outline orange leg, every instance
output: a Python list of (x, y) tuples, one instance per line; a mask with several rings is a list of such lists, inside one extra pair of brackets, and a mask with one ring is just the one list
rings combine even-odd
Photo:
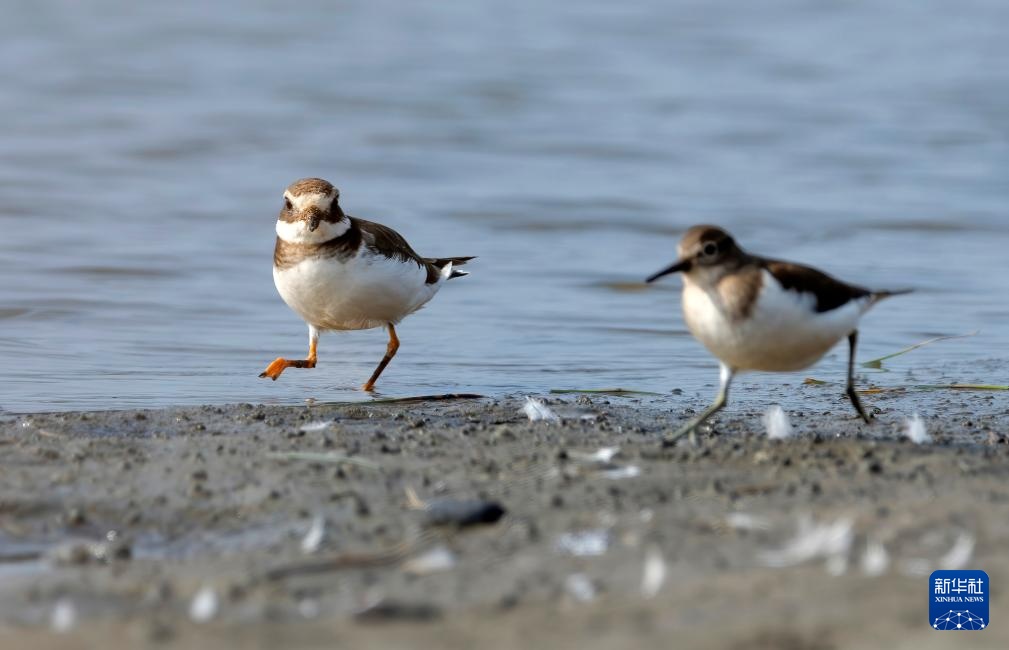
[(316, 368), (318, 333), (314, 328), (310, 328), (310, 342), (308, 356), (305, 360), (290, 360), (282, 358), (275, 359), (259, 376), (261, 378), (269, 378), (275, 381), (283, 372), (286, 369), (291, 367), (298, 368)]
[(387, 352), (367, 383), (363, 385), (363, 390), (370, 392), (374, 390), (375, 383), (386, 367), (395, 355), (399, 348), (400, 343), (393, 326), (390, 322), (387, 326), (390, 337), (387, 347)]

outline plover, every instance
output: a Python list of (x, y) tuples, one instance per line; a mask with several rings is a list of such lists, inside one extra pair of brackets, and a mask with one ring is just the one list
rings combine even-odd
[(795, 371), (811, 366), (845, 336), (849, 345), (846, 394), (863, 420), (870, 421), (854, 387), (854, 366), (860, 317), (880, 300), (910, 291), (875, 291), (842, 282), (820, 271), (803, 265), (760, 257), (745, 252), (725, 230), (713, 225), (696, 225), (687, 231), (678, 245), (678, 258), (675, 263), (647, 278), (647, 283), (677, 272), (683, 273), (682, 299), (684, 319), (690, 331), (720, 362), (720, 389), (713, 404), (674, 433), (672, 440), (691, 432), (726, 405), (730, 385), (736, 373), (746, 371)]
[(294, 360), (276, 358), (260, 376), (276, 380), (286, 368), (315, 368), (317, 359), (317, 345), (321, 331), (354, 330), (385, 327), (390, 335), (386, 354), (363, 387), (364, 391), (372, 391), (376, 382), (399, 348), (395, 326), (405, 317), (423, 307), (439, 290), (445, 281), (468, 274), (456, 268), (474, 257), (426, 258), (419, 256), (399, 233), (388, 227), (344, 214), (339, 204), (339, 190), (327, 181), (317, 178), (305, 178), (292, 183), (284, 193), (284, 204), (277, 219), (273, 272), (276, 287), (284, 301), (309, 325), (309, 351), (306, 359)]

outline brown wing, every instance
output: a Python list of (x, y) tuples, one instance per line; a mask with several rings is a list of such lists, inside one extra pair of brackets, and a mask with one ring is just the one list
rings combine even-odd
[(846, 304), (852, 300), (870, 295), (872, 292), (865, 288), (845, 283), (813, 268), (793, 263), (773, 260), (764, 260), (764, 266), (785, 289), (814, 295), (816, 299), (816, 312), (830, 311)]
[[(443, 267), (451, 261), (455, 267), (475, 258), (469, 257), (435, 258), (423, 258), (419, 256), (399, 233), (384, 225), (356, 218), (351, 218), (353, 223), (365, 234), (365, 245), (371, 250), (376, 253), (392, 259), (396, 259), (406, 262), (413, 261), (426, 270), (426, 284), (436, 283)], [(459, 277), (467, 273), (453, 271), (452, 277)]]
[(365, 234), (364, 242), (368, 249), (375, 253), (389, 258), (406, 262), (413, 262), (426, 271), (426, 284), (436, 283), (440, 274), (440, 269), (433, 261), (419, 256), (402, 236), (393, 229), (377, 223), (351, 217), (353, 223)]
[(352, 221), (365, 235), (365, 244), (372, 251), (391, 259), (397, 259), (401, 261), (414, 261), (423, 267), (425, 260), (418, 255), (401, 235), (393, 229), (380, 224), (352, 217)]

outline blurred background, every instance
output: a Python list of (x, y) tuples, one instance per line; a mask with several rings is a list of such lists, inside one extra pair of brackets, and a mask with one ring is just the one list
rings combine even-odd
[[(467, 391), (489, 394), (614, 386), (710, 398), (716, 363), (685, 331), (675, 279), (645, 291), (639, 281), (672, 260), (681, 231), (699, 221), (724, 225), (751, 251), (809, 262), (849, 281), (884, 288), (916, 287), (917, 293), (880, 305), (864, 322), (860, 359), (880, 356), (934, 335), (982, 332), (917, 351), (870, 378), (878, 384), (939, 381), (1005, 383), (1009, 330), (1005, 252), (1009, 247), (1009, 4), (996, 0), (955, 3), (927, 0), (738, 3), (725, 1), (548, 2), (475, 0), (433, 3), (351, 0), (343, 2), (6, 3), (0, 23), (0, 304), (1, 407), (9, 411), (110, 408), (198, 403), (370, 399), (356, 390), (385, 352), (381, 330), (326, 335), (315, 371), (289, 371), (276, 383), (256, 376), (277, 355), (300, 358), (306, 348), (306, 327), (275, 293), (271, 273), (274, 222), (286, 184), (302, 176), (321, 176), (337, 184), (348, 213), (394, 226), (425, 256), (479, 255), (468, 278), (454, 281), (399, 329), (403, 347), (379, 386), (385, 396)], [(797, 375), (749, 377), (741, 386), (794, 385), (808, 375), (841, 382), (845, 355), (840, 347), (815, 369)]]

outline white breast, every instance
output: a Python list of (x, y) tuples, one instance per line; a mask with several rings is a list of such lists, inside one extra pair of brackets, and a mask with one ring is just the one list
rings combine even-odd
[(708, 291), (685, 277), (683, 296), (684, 318), (692, 334), (722, 361), (739, 370), (774, 371), (800, 370), (815, 363), (840, 340), (857, 328), (859, 318), (873, 303), (868, 297), (850, 302), (836, 309), (819, 313), (815, 311), (816, 300), (813, 295), (783, 289), (769, 272), (763, 271), (761, 292), (749, 317), (733, 321), (714, 290)]
[(320, 257), (308, 258), (293, 266), (282, 270), (274, 269), (275, 284), (284, 301), (308, 323), (321, 330), (343, 330), (364, 329), (398, 323), (402, 318), (419, 309), (435, 295), (444, 281), (444, 275), (435, 283), (426, 285), (427, 271), (414, 262), (391, 259), (378, 255), (362, 252), (347, 260)]

